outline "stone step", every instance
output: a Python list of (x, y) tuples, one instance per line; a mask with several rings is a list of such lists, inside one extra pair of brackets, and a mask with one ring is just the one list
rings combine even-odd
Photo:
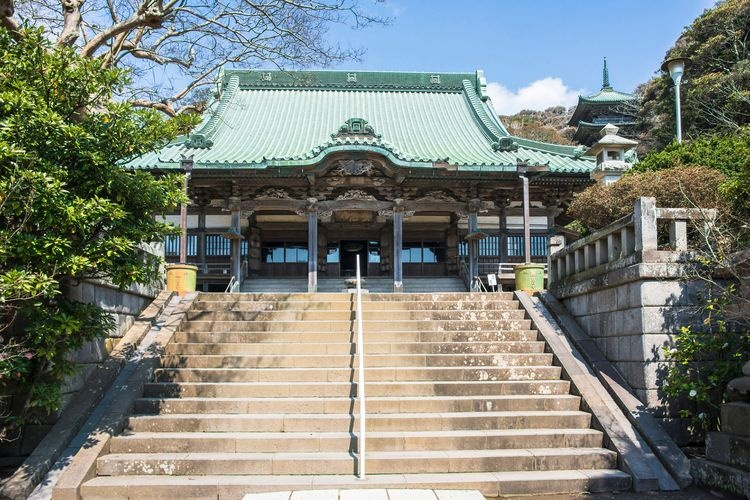
[[(156, 398), (143, 398), (136, 400), (134, 412), (142, 414), (155, 414), (159, 413), (172, 414), (221, 413), (227, 414), (264, 413), (283, 414), (302, 413), (317, 413), (358, 414), (358, 400), (351, 398), (320, 397), (228, 398), (185, 397), (172, 399)], [(388, 413), (460, 412), (570, 410), (578, 410), (580, 406), (580, 398), (572, 395), (508, 395), (504, 396), (440, 396), (418, 397), (367, 397), (367, 414)]]
[[(243, 331), (213, 332), (209, 331), (191, 332), (177, 331), (173, 337), (173, 342), (184, 343), (278, 343), (286, 344), (299, 343), (350, 343), (356, 339), (355, 331), (325, 332), (306, 332), (302, 331), (292, 332), (247, 332)], [(398, 342), (437, 342), (441, 343), (452, 342), (478, 342), (511, 341), (515, 342), (536, 341), (540, 338), (538, 331), (526, 329), (515, 329), (500, 331), (381, 331), (369, 331), (365, 333), (365, 344), (371, 343)]]
[[(312, 382), (262, 382), (248, 383), (226, 382), (213, 383), (191, 382), (157, 382), (145, 384), (144, 389), (144, 397), (298, 397), (309, 396), (332, 397), (352, 397), (357, 395), (357, 384), (348, 382), (330, 383), (323, 384)], [(412, 396), (497, 395), (549, 395), (568, 394), (571, 384), (565, 380), (549, 380), (547, 381), (455, 381), (435, 382), (431, 381), (387, 382), (367, 381), (366, 389), (368, 397), (385, 396)]]
[(222, 499), (239, 498), (250, 492), (262, 492), (341, 489), (468, 489), (477, 489), (488, 498), (527, 495), (578, 494), (584, 491), (593, 493), (609, 491), (627, 491), (632, 484), (629, 474), (613, 469), (590, 469), (585, 470), (484, 472), (480, 473), (395, 474), (370, 475), (364, 482), (353, 475), (247, 475), (177, 476), (155, 475), (102, 476), (91, 479), (82, 486), (81, 493), (84, 499), (118, 498), (194, 498), (198, 493), (206, 498)]
[[(346, 432), (359, 428), (359, 419), (356, 415), (336, 414), (174, 414), (133, 416), (128, 421), (128, 428), (135, 432)], [(581, 429), (590, 427), (591, 415), (582, 411), (553, 411), (462, 412), (444, 413), (372, 414), (367, 417), (367, 431), (415, 431), (517, 429)]]
[[(432, 293), (402, 293), (398, 294), (388, 293), (371, 293), (363, 294), (363, 301), (383, 301), (390, 302), (413, 301), (456, 301), (461, 300), (475, 302), (509, 301), (514, 299), (512, 292), (489, 293), (447, 292), (436, 292)], [(213, 293), (201, 292), (196, 301), (209, 301), (213, 300), (224, 301), (249, 301), (253, 302), (260, 301), (308, 301), (312, 302), (339, 301), (351, 302), (353, 298), (350, 293), (221, 293)]]
[[(354, 300), (344, 301), (286, 301), (282, 302), (265, 300), (261, 301), (215, 300), (195, 300), (192, 309), (196, 311), (286, 311), (290, 310), (299, 311), (351, 311), (356, 309)], [(438, 310), (442, 311), (457, 310), (463, 311), (476, 310), (516, 310), (520, 308), (518, 301), (512, 300), (481, 301), (465, 300), (431, 301), (405, 301), (381, 302), (364, 300), (363, 305), (363, 312), (377, 312), (387, 310), (415, 311), (422, 310)]]
[[(197, 382), (269, 382), (273, 381), (340, 382), (357, 380), (359, 370), (343, 368), (162, 368), (154, 371), (154, 381)], [(560, 367), (547, 366), (496, 367), (426, 367), (412, 368), (378, 367), (366, 369), (366, 380), (371, 381), (460, 380), (466, 381), (487, 380), (558, 380), (561, 373)]]
[[(348, 354), (339, 355), (335, 354), (269, 355), (191, 355), (179, 354), (164, 356), (161, 361), (161, 367), (188, 368), (261, 368), (265, 367), (282, 368), (324, 367), (333, 368), (350, 368), (358, 365), (358, 355)], [(496, 367), (519, 366), (538, 366), (551, 365), (553, 357), (551, 353), (528, 354), (522, 353), (501, 353), (479, 354), (449, 353), (445, 354), (369, 354), (364, 357), (365, 367)]]
[[(277, 291), (278, 292), (305, 292), (308, 287), (307, 279), (271, 278), (250, 278), (243, 282), (241, 291), (244, 293)], [(428, 292), (467, 292), (465, 284), (459, 277), (440, 277), (408, 278), (403, 281), (403, 289), (407, 292), (423, 291)], [(393, 293), (393, 277), (363, 277), (362, 289), (379, 293)], [(317, 293), (336, 293), (347, 289), (347, 278), (343, 277), (326, 278), (318, 278)]]
[[(214, 452), (210, 453), (173, 453), (109, 454), (97, 459), (97, 475), (129, 475), (152, 474), (180, 475), (241, 474), (354, 474), (356, 462), (349, 452), (327, 452), (229, 453)], [(373, 451), (367, 454), (367, 469), (370, 474), (460, 472), (516, 471), (533, 470), (599, 469), (616, 467), (617, 453), (600, 448), (540, 448), (542, 449), (470, 450)]]
[[(164, 453), (219, 452), (230, 453), (259, 452), (266, 453), (271, 452), (358, 451), (358, 437), (348, 432), (305, 433), (301, 432), (265, 432), (232, 434), (217, 432), (141, 432), (112, 437), (110, 444), (110, 453)], [(375, 432), (367, 434), (367, 451), (399, 451), (469, 449), (496, 449), (561, 448), (588, 448), (601, 447), (603, 433), (592, 429), (495, 429), (482, 431), (470, 430), (448, 431)]]
[[(210, 321), (192, 320), (183, 325), (181, 329), (185, 332), (202, 332), (209, 331), (214, 333), (235, 331), (250, 332), (256, 331), (263, 332), (352, 332), (355, 322), (350, 320), (342, 321), (308, 320), (302, 321)], [(499, 319), (495, 320), (469, 321), (465, 320), (398, 320), (394, 321), (380, 320), (368, 320), (364, 322), (362, 330), (366, 333), (376, 333), (392, 331), (472, 331), (527, 330), (531, 328), (531, 320), (516, 319), (508, 320)]]
[[(169, 343), (164, 350), (166, 355), (262, 355), (333, 354), (352, 354), (356, 352), (356, 346), (349, 342), (325, 343), (294, 343), (288, 344), (264, 342), (265, 343)], [(365, 354), (400, 354), (493, 353), (542, 353), (545, 349), (545, 343), (541, 341), (500, 341), (496, 342), (385, 342), (378, 343), (370, 342), (365, 343)]]
[[(318, 310), (248, 311), (215, 311), (197, 310), (187, 312), (187, 319), (191, 321), (208, 321), (217, 322), (232, 321), (275, 322), (308, 321), (343, 321), (349, 323), (356, 320), (356, 313), (350, 310), (332, 311)], [(431, 321), (449, 320), (458, 321), (483, 321), (525, 319), (525, 311), (520, 309), (506, 310), (470, 310), (466, 311), (448, 310), (396, 310), (368, 311), (363, 309), (363, 319), (369, 322), (372, 318), (382, 316), (392, 321), (426, 320)]]

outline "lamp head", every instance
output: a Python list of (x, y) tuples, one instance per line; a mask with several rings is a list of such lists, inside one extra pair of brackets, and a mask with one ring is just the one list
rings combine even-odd
[(684, 73), (684, 70), (689, 61), (687, 58), (679, 57), (675, 58), (671, 58), (667, 60), (662, 64), (661, 69), (663, 71), (668, 72), (673, 81), (675, 85), (680, 85), (682, 77)]
[(244, 239), (240, 231), (237, 227), (229, 227), (227, 230), (220, 234), (224, 237), (224, 238), (232, 240), (239, 240)]

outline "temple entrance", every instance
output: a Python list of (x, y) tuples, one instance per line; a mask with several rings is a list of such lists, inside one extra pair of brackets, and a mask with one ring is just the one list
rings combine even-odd
[(341, 276), (347, 277), (356, 275), (356, 259), (359, 254), (361, 276), (367, 276), (368, 262), (368, 241), (364, 240), (345, 240), (340, 242), (340, 248), (341, 268), (340, 272)]

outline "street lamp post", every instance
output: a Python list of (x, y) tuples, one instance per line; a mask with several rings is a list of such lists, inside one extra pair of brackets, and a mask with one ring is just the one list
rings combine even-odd
[(684, 70), (688, 62), (688, 58), (675, 57), (677, 58), (671, 58), (664, 62), (661, 67), (662, 71), (668, 72), (675, 86), (675, 101), (676, 123), (676, 135), (678, 143), (682, 142), (681, 110), (680, 99), (680, 86)]

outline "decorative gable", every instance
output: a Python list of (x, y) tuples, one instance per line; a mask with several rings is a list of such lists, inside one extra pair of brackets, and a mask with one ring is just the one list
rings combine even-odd
[(381, 135), (376, 133), (372, 126), (368, 124), (367, 120), (360, 118), (350, 118), (340, 127), (337, 133), (331, 135), (332, 138), (335, 138), (352, 136), (381, 138)]

